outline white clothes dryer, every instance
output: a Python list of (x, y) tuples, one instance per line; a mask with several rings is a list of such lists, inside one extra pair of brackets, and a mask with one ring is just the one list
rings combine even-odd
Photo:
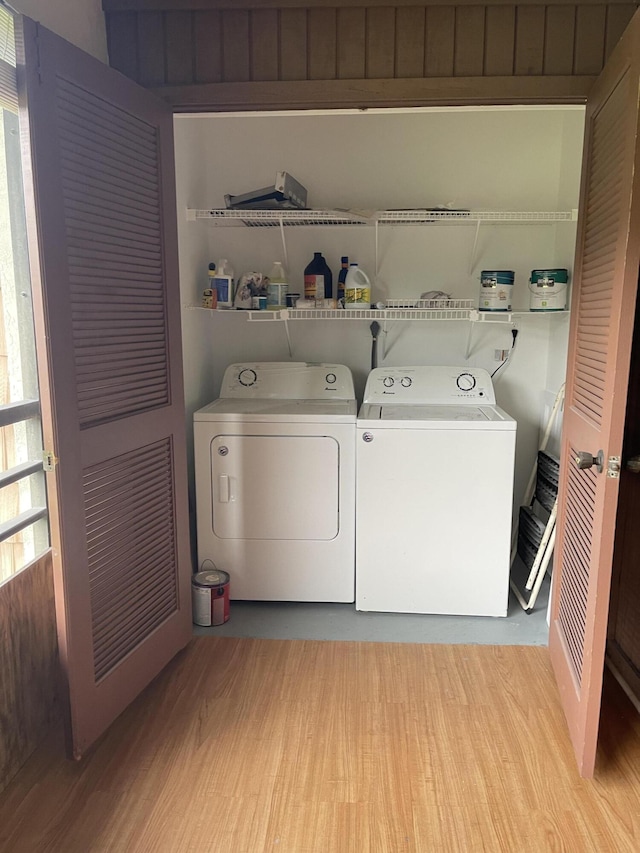
[(356, 567), (356, 609), (370, 611), (505, 616), (508, 604), (516, 421), (497, 406), (491, 379), (485, 369), (438, 367), (376, 368), (369, 376), (357, 424)]
[(350, 602), (354, 600), (355, 527), (355, 427), (357, 408), (351, 371), (341, 364), (271, 363), (232, 364), (225, 372), (219, 399), (194, 414), (198, 566), (205, 569), (207, 559), (230, 574), (231, 598), (250, 600)]

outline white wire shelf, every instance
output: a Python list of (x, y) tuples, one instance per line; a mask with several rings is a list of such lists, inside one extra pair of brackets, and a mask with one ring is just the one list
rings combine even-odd
[(452, 298), (430, 299), (411, 299), (404, 298), (400, 299), (386, 299), (383, 306), (387, 309), (396, 309), (447, 310), (466, 311), (475, 308), (475, 301), (471, 299), (456, 299)]
[(245, 317), (252, 322), (260, 322), (326, 320), (353, 321), (359, 320), (420, 321), (449, 321), (453, 320), (485, 323), (508, 324), (515, 322), (518, 318), (533, 317), (560, 317), (569, 315), (569, 310), (542, 312), (543, 311), (482, 312), (474, 308), (474, 300), (449, 300), (455, 305), (442, 305), (438, 307), (406, 307), (407, 300), (392, 300), (396, 302), (405, 302), (405, 307), (387, 307), (383, 309), (292, 309), (252, 311), (213, 310), (196, 306), (184, 306), (190, 310), (204, 311), (212, 315), (231, 315)]
[(323, 210), (236, 210), (221, 209), (195, 210), (187, 209), (187, 221), (208, 220), (216, 225), (229, 226), (264, 227), (293, 226), (316, 226), (320, 225), (331, 226), (348, 226), (374, 224), (367, 218), (347, 211)]
[(570, 313), (569, 309), (544, 311), (536, 310), (503, 312), (497, 311), (480, 311), (476, 309), (471, 311), (468, 319), (473, 322), (490, 323), (511, 323), (522, 317), (567, 317)]
[(302, 310), (288, 310), (288, 320), (339, 320), (343, 321), (356, 320), (371, 320), (375, 319), (392, 320), (468, 320), (469, 311), (450, 309), (432, 309), (428, 310), (414, 309), (349, 309), (345, 310), (339, 309), (306, 309)]
[(333, 225), (344, 226), (382, 225), (465, 224), (475, 224), (480, 222), (502, 224), (550, 224), (577, 220), (577, 210), (563, 211), (492, 211), (472, 210), (468, 211), (428, 210), (360, 211), (338, 210), (270, 210), (186, 209), (187, 221), (208, 220), (217, 225), (243, 225), (248, 227)]
[(387, 320), (467, 320), (470, 311), (474, 306), (473, 300), (450, 299), (446, 300), (396, 300), (386, 300), (386, 307), (379, 309), (356, 308), (340, 309), (288, 309), (288, 318), (294, 320), (325, 319), (337, 319), (341, 320), (381, 318)]

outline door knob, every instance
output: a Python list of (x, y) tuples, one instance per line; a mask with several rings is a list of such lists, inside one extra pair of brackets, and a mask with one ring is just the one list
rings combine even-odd
[(640, 455), (630, 458), (626, 463), (626, 467), (629, 472), (636, 474), (640, 474)]
[(583, 451), (579, 451), (574, 458), (575, 464), (578, 469), (587, 469), (594, 467), (597, 469), (598, 473), (602, 473), (604, 464), (604, 455), (602, 450), (600, 450), (595, 457), (591, 454)]

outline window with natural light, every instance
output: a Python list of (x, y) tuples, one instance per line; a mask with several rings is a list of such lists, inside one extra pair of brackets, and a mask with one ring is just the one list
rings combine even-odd
[(49, 543), (45, 484), (42, 466), (42, 441), (29, 266), (17, 103), (13, 19), (10, 13), (0, 7), (0, 584), (44, 551)]

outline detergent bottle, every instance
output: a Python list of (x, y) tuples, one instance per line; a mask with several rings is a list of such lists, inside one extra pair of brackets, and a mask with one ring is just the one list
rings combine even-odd
[(267, 308), (273, 310), (278, 310), (285, 307), (286, 301), (286, 295), (288, 288), (288, 279), (282, 263), (278, 261), (274, 261), (269, 277), (267, 301)]
[(371, 286), (369, 278), (364, 271), (360, 269), (357, 263), (351, 263), (345, 281), (345, 293), (344, 297), (345, 301), (344, 305), (345, 309), (366, 309), (370, 308), (371, 298)]
[(321, 252), (315, 252), (312, 260), (307, 266), (304, 271), (304, 291), (305, 299), (318, 300), (333, 298), (333, 284), (332, 273)]
[(229, 308), (233, 308), (234, 290), (234, 271), (229, 261), (225, 258), (219, 260), (215, 272), (214, 283), (217, 293), (217, 303), (218, 307)]

